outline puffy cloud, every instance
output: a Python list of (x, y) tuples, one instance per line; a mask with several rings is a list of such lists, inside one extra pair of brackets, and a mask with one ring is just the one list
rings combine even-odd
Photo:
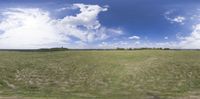
[[(101, 7), (98, 5), (75, 4), (71, 6), (80, 10), (80, 13), (79, 13), (74, 16), (65, 16), (64, 18), (60, 19), (54, 19), (50, 17), (50, 12), (46, 11), (36, 8), (27, 9), (15, 8), (6, 9), (5, 11), (0, 14), (3, 18), (0, 22), (0, 31), (3, 33), (0, 33), (0, 48), (23, 48), (34, 48), (53, 47), (57, 47), (61, 46), (70, 47), (77, 43), (82, 46), (88, 42), (94, 42), (100, 40), (104, 40), (114, 35), (115, 36), (120, 35), (124, 32), (119, 28), (107, 28), (101, 25), (98, 19), (98, 14), (101, 12), (109, 10), (105, 7)], [(72, 40), (76, 38), (76, 41)]]
[(9, 11), (4, 12), (1, 14), (5, 17), (2, 22), (1, 20), (0, 26), (0, 30), (4, 32), (0, 36), (0, 48), (35, 48), (35, 47), (43, 45), (43, 47), (48, 47), (47, 44), (48, 46), (51, 42), (53, 44), (58, 43), (62, 43), (63, 40), (70, 40), (67, 38), (63, 38), (58, 32), (57, 34), (56, 28), (52, 25), (51, 20), (49, 16), (49, 13), (41, 10), (39, 9), (26, 9), (26, 10), (18, 8), (14, 9), (13, 7), (13, 9), (9, 9)]
[(186, 20), (186, 18), (182, 16), (177, 16), (173, 18), (167, 17), (165, 18), (168, 20), (172, 23), (178, 23), (182, 25), (183, 25), (185, 20)]
[(101, 25), (97, 19), (98, 14), (102, 11), (107, 11), (107, 8), (103, 8), (97, 5), (90, 5), (78, 4), (74, 4), (74, 6), (80, 8), (80, 13), (75, 16), (67, 16), (63, 19), (58, 21), (62, 24), (60, 25), (67, 25), (65, 24), (69, 25), (68, 24), (76, 26), (82, 26), (88, 29), (96, 29), (100, 27)]
[(166, 37), (164, 37), (165, 40), (169, 40), (168, 39), (167, 35)]
[(187, 19), (183, 16), (174, 16), (176, 17), (172, 16), (174, 17), (170, 16), (174, 13), (174, 10), (170, 10), (166, 12), (165, 11), (164, 17), (169, 21), (171, 21), (169, 22), (173, 24), (174, 23), (178, 23), (182, 25), (184, 25), (184, 21)]
[(199, 49), (200, 47), (200, 24), (196, 24), (198, 25), (193, 26), (193, 31), (190, 35), (185, 37), (181, 37), (181, 39), (180, 44), (181, 48), (194, 49)]
[[(179, 32), (176, 36), (177, 38), (177, 41), (174, 41), (173, 44), (166, 42), (167, 43), (162, 43), (162, 45), (164, 45), (168, 46), (172, 48), (176, 48), (189, 49), (199, 49), (200, 47), (200, 26), (199, 22), (200, 14), (199, 16), (199, 12), (198, 8), (196, 12), (195, 10), (195, 12), (188, 15), (187, 14), (188, 19), (188, 23), (190, 23), (189, 25), (191, 26), (191, 24), (195, 24), (196, 25), (192, 25), (193, 27), (191, 33), (190, 32), (188, 36), (181, 36)], [(183, 25), (186, 20), (187, 19), (183, 16), (170, 17), (174, 12), (174, 10), (169, 10), (171, 11), (167, 11), (164, 16), (168, 20), (172, 23), (178, 23)]]
[(170, 21), (179, 23), (184, 24), (183, 21), (185, 21), (185, 17), (181, 16), (178, 16), (176, 17)]
[(141, 38), (138, 36), (130, 36), (129, 39), (134, 40), (139, 40)]
[[(123, 41), (109, 42), (103, 42), (97, 46), (100, 48), (115, 48), (119, 47), (128, 48), (133, 48), (150, 47), (159, 47), (164, 48), (181, 49), (200, 49), (200, 24), (197, 24), (193, 26), (193, 29), (191, 33), (190, 32), (188, 36), (181, 36), (180, 33), (177, 33), (176, 38), (177, 36), (177, 40), (175, 41), (169, 41), (168, 40), (169, 38), (167, 36), (163, 38), (166, 40), (167, 40), (167, 41), (159, 42), (154, 42), (146, 40), (136, 40), (140, 38), (136, 36), (133, 36), (129, 37), (129, 40), (127, 39)], [(133, 39), (137, 39), (133, 41), (132, 41)]]
[(55, 10), (55, 11), (60, 12), (68, 10), (73, 10), (77, 9), (77, 7), (72, 5), (66, 5), (66, 7), (62, 7)]

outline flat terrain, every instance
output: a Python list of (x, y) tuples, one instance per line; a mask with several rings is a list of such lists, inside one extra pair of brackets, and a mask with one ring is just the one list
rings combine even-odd
[(4, 51), (0, 52), (0, 99), (200, 99), (200, 51), (175, 51), (169, 50), (165, 51), (159, 50), (139, 50), (137, 51), (69, 51), (47, 52), (8, 52)]

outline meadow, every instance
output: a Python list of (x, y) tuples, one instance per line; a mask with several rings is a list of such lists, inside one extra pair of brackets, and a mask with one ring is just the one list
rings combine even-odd
[(43, 52), (28, 52), (6, 51), (0, 51), (0, 99), (200, 99), (200, 51), (191, 51), (187, 50), (183, 51), (167, 50), (139, 50), (135, 51), (65, 51)]

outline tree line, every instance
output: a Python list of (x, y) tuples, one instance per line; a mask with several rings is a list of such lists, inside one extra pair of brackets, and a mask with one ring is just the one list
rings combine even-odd
[(116, 50), (170, 50), (170, 48), (150, 48), (146, 47), (142, 48), (118, 48), (120, 47), (116, 48)]

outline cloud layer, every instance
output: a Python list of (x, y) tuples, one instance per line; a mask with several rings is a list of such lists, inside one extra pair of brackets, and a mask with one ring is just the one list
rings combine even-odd
[(195, 25), (193, 27), (193, 31), (189, 36), (183, 37), (182, 36), (181, 41), (180, 44), (181, 48), (192, 49), (199, 49), (200, 47), (200, 24)]
[(102, 7), (98, 5), (74, 4), (67, 7), (65, 7), (55, 10), (59, 13), (66, 12), (63, 10), (78, 10), (78, 13), (75, 13), (75, 15), (66, 15), (61, 18), (51, 18), (52, 14), (50, 12), (37, 8), (8, 8), (0, 13), (0, 49), (34, 49), (41, 48), (62, 47), (60, 46), (71, 48), (106, 48), (127, 47), (125, 48), (132, 47), (165, 47), (176, 48), (195, 49), (200, 49), (200, 26), (199, 17), (200, 15), (191, 15), (191, 18), (186, 17), (188, 16), (178, 15), (172, 16), (173, 11), (169, 11), (164, 14), (164, 18), (171, 23), (179, 23), (171, 25), (185, 26), (187, 21), (195, 20), (195, 24), (193, 23), (193, 27), (191, 33), (188, 35), (183, 37), (181, 36), (177, 37), (178, 40), (170, 41), (170, 36), (163, 37), (163, 42), (154, 42), (144, 38), (146, 35), (138, 36), (134, 35), (127, 37), (128, 35), (123, 36), (124, 32), (121, 28), (109, 28), (102, 25), (98, 19), (99, 13), (103, 12), (108, 11), (109, 6)]
[(64, 18), (60, 19), (54, 19), (50, 17), (50, 13), (47, 11), (42, 10), (37, 8), (26, 9), (18, 8), (11, 8), (7, 9), (0, 14), (3, 18), (0, 22), (0, 48), (13, 49), (11, 48), (18, 49), (41, 48), (58, 47), (62, 46), (69, 47), (78, 42), (83, 45), (88, 43), (93, 42), (99, 41), (107, 39), (111, 36), (115, 36), (120, 35), (124, 32), (121, 29), (117, 28), (108, 28), (101, 25), (98, 19), (99, 12), (103, 12), (108, 10), (109, 9), (105, 7), (101, 7), (97, 5), (74, 4), (73, 3), (72, 7), (80, 10), (80, 12), (73, 16), (65, 16)]

